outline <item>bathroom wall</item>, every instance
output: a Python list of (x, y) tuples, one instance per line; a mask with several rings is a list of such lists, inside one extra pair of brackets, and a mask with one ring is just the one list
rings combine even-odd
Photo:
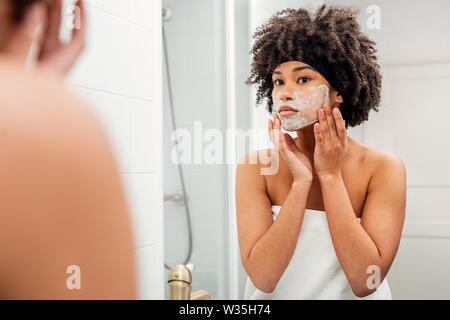
[[(162, 198), (162, 96), (161, 73), (162, 58), (161, 53), (161, 10), (160, 1), (136, 0), (86, 0), (88, 19), (88, 32), (87, 49), (67, 79), (68, 86), (81, 95), (90, 103), (94, 112), (103, 125), (108, 135), (117, 159), (130, 211), (134, 234), (134, 245), (137, 262), (139, 299), (164, 299), (163, 242)], [(64, 28), (61, 35), (64, 39)]]

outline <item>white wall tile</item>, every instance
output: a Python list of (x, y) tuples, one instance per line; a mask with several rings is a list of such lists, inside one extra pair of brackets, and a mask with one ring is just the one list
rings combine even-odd
[(105, 129), (111, 143), (121, 172), (131, 171), (131, 165), (132, 161), (131, 157), (132, 147), (132, 139), (131, 118), (132, 112), (130, 99), (117, 95), (90, 89), (86, 89), (86, 97), (91, 103), (92, 108)]
[(94, 6), (99, 9), (103, 10), (109, 13), (125, 19), (129, 19), (130, 17), (130, 2), (134, 2), (134, 0), (128, 1), (130, 0), (86, 0), (86, 3), (90, 5)]
[[(130, 3), (130, 21), (134, 23), (138, 24), (149, 29), (155, 29), (155, 25), (150, 14), (152, 11), (156, 10), (154, 3), (153, 5), (154, 0), (131, 0)], [(158, 14), (161, 15), (161, 11), (159, 11)]]
[(152, 245), (152, 246), (143, 247), (135, 250), (136, 260), (137, 260), (138, 288), (138, 299), (146, 300), (165, 299), (164, 294), (164, 288), (165, 284), (164, 277), (164, 270), (159, 266), (160, 256), (160, 248), (157, 246)]
[(141, 100), (133, 99), (105, 92), (90, 89), (86, 89), (86, 95), (91, 104), (93, 109), (100, 120), (103, 124), (112, 143), (117, 159), (119, 162), (120, 171), (124, 173), (150, 173), (154, 171), (154, 146), (157, 143), (154, 138), (154, 116), (151, 102)]
[(131, 147), (130, 159), (131, 163), (128, 171), (133, 172), (144, 172), (146, 173), (155, 171), (154, 164), (155, 150), (156, 144), (162, 142), (155, 141), (155, 123), (156, 119), (153, 106), (151, 102), (134, 99), (129, 99), (129, 104), (131, 115), (131, 135), (130, 139)]
[(158, 228), (155, 228), (158, 220), (156, 216), (158, 213), (155, 209), (155, 204), (156, 198), (154, 197), (157, 190), (155, 190), (155, 177), (151, 174), (144, 174), (122, 173), (121, 176), (125, 189), (129, 208), (132, 213), (131, 217), (134, 233), (135, 248), (156, 244), (159, 238), (158, 235), (163, 231)]
[(86, 83), (87, 87), (109, 92), (125, 95), (129, 95), (130, 82), (129, 75), (130, 65), (129, 61), (130, 39), (130, 24), (124, 20), (120, 19), (94, 7), (88, 6), (88, 32), (87, 43), (86, 66)]
[(136, 25), (130, 25), (130, 62), (129, 77), (132, 82), (129, 89), (129, 95), (133, 97), (148, 100), (153, 100), (154, 90), (154, 82), (156, 79), (152, 76), (154, 73), (154, 55), (158, 47), (149, 39), (154, 39), (153, 32)]

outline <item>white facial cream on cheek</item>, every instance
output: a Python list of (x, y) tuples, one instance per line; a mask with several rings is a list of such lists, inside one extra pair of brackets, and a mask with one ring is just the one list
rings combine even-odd
[[(294, 99), (289, 101), (283, 101), (280, 97), (280, 93), (273, 95), (273, 103), (274, 109), (277, 113), (282, 125), (283, 129), (287, 131), (295, 131), (307, 126), (318, 121), (317, 111), (325, 104), (330, 104), (329, 95), (329, 88), (325, 85), (321, 85), (318, 87), (311, 87), (300, 92), (294, 92)], [(279, 109), (283, 106), (288, 106), (298, 111), (296, 114), (287, 116), (281, 116)]]

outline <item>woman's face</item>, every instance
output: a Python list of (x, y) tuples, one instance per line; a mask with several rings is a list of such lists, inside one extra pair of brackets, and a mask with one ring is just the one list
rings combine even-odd
[(325, 104), (329, 104), (332, 108), (337, 107), (342, 103), (342, 99), (321, 74), (308, 65), (298, 61), (291, 61), (279, 65), (274, 71), (272, 76), (273, 86), (272, 96), (274, 112), (276, 112), (281, 122), (283, 129), (287, 131), (294, 131), (299, 130), (318, 121), (317, 111)]

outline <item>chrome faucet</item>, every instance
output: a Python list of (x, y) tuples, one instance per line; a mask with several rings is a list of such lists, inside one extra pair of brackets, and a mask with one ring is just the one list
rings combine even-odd
[(191, 294), (192, 274), (194, 268), (193, 264), (184, 265), (180, 264), (172, 267), (169, 273), (168, 280), (168, 300), (211, 300), (209, 294), (204, 290), (197, 291)]

